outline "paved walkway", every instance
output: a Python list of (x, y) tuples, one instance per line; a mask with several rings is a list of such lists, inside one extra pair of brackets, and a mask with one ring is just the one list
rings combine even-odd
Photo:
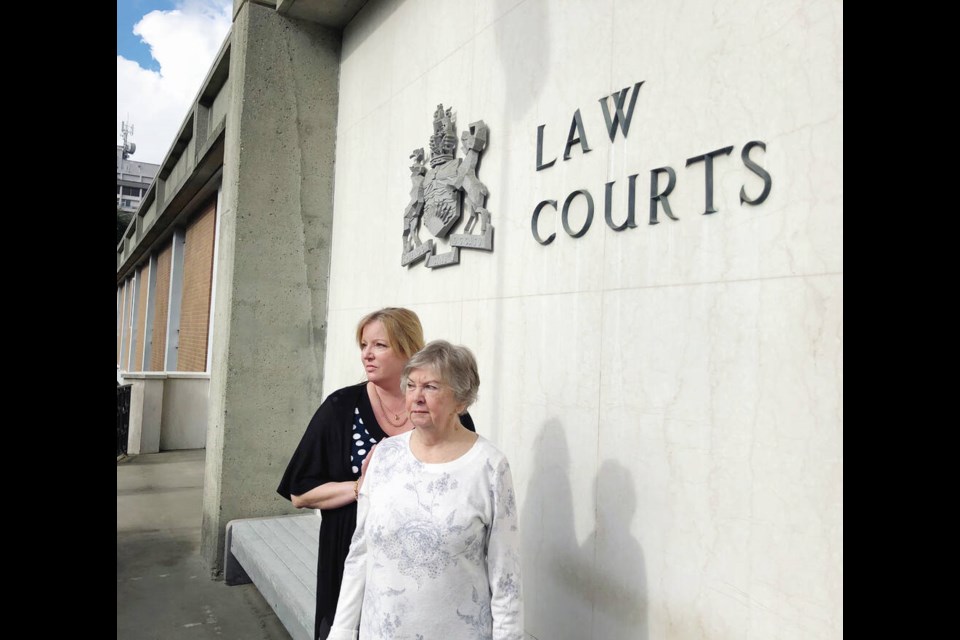
[(291, 640), (289, 635), (253, 584), (229, 587), (222, 582), (212, 580), (199, 555), (205, 450), (189, 450), (134, 456), (117, 462), (117, 640), (227, 639), (232, 640)]

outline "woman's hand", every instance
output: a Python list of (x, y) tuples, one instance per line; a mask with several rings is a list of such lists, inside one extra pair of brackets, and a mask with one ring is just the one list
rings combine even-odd
[(354, 480), (344, 482), (330, 482), (320, 485), (301, 495), (291, 495), (291, 502), (295, 508), (308, 508), (325, 510), (342, 507), (355, 501), (355, 492), (356, 484)]
[(359, 481), (331, 482), (321, 485), (301, 495), (291, 495), (291, 501), (295, 508), (331, 509), (338, 508), (356, 501), (358, 492), (363, 483), (369, 462), (377, 445), (373, 445), (368, 453), (361, 466), (361, 475)]

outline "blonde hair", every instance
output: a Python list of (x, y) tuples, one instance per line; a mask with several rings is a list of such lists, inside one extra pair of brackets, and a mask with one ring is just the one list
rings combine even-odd
[(362, 342), (362, 334), (365, 327), (372, 322), (377, 321), (381, 322), (386, 332), (392, 348), (399, 354), (408, 359), (425, 345), (421, 323), (416, 313), (406, 308), (387, 307), (367, 314), (359, 321), (356, 330), (356, 339), (359, 347)]

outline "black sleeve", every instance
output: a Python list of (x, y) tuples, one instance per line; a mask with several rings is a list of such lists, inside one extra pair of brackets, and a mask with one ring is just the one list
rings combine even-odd
[(460, 416), (461, 424), (471, 432), (476, 432), (475, 426), (471, 416), (470, 417), (469, 412)]
[(341, 447), (337, 443), (344, 438), (345, 430), (349, 431), (349, 425), (344, 426), (343, 421), (350, 418), (351, 412), (347, 410), (345, 419), (343, 405), (349, 401), (342, 392), (334, 392), (324, 402), (315, 413), (291, 458), (276, 492), (290, 501), (292, 495), (301, 495), (322, 484), (334, 481), (343, 481), (345, 461), (339, 461)]

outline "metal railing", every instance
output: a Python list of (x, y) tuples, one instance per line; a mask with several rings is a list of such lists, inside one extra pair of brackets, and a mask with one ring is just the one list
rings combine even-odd
[(121, 385), (117, 384), (117, 457), (127, 454), (131, 390), (132, 385)]

